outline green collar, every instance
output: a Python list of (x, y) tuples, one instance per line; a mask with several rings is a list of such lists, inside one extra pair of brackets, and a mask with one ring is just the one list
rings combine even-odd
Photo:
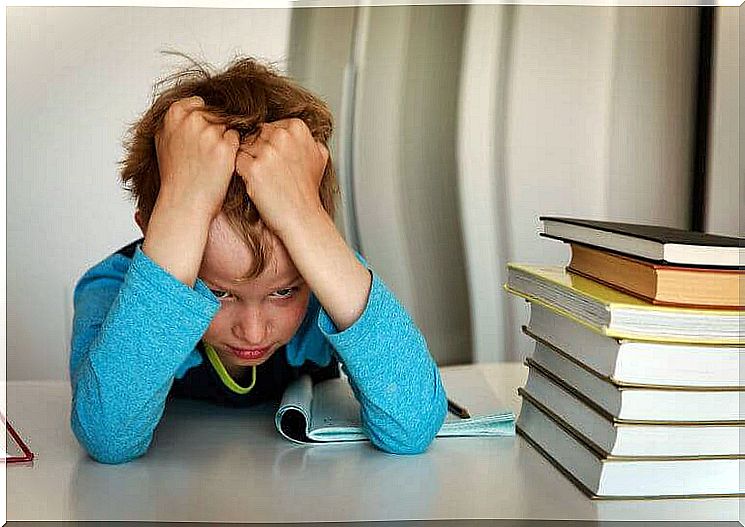
[(236, 383), (227, 371), (213, 347), (205, 342), (203, 343), (208, 358), (213, 367), (226, 387), (235, 393), (242, 395), (249, 393), (255, 385), (256, 381), (256, 365), (252, 366), (252, 383), (247, 387), (241, 387)]

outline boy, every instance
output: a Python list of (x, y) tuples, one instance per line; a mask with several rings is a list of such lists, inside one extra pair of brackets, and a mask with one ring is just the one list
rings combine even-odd
[(71, 422), (75, 435), (91, 456), (103, 463), (125, 462), (146, 453), (169, 396), (202, 398), (221, 404), (241, 406), (279, 398), (289, 381), (306, 372), (317, 381), (337, 375), (340, 362), (360, 403), (362, 426), (375, 446), (392, 453), (418, 453), (427, 448), (445, 419), (446, 401), (439, 374), (418, 328), (379, 278), (348, 248), (333, 224), (335, 180), (326, 145), (331, 133), (331, 117), (325, 105), (307, 91), (252, 59), (239, 59), (215, 76), (198, 67), (175, 76), (131, 132), (121, 175), (136, 201), (135, 219), (145, 236), (90, 269), (76, 286), (70, 371), (73, 391)]

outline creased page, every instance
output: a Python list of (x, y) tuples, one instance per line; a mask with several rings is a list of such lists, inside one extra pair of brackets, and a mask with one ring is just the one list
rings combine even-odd
[(304, 375), (288, 385), (285, 391), (279, 408), (275, 416), (275, 424), (278, 431), (289, 440), (299, 443), (314, 442), (308, 436), (308, 424), (311, 420), (311, 409), (313, 397), (313, 384), (310, 376)]
[(360, 421), (360, 407), (347, 380), (342, 377), (325, 381), (315, 385), (313, 389), (313, 397), (309, 436), (314, 440), (329, 442), (354, 441), (367, 440), (367, 436), (362, 431)]
[(446, 436), (498, 436), (515, 434), (515, 416), (505, 403), (500, 401), (485, 378), (482, 372), (467, 368), (441, 369), (441, 377), (447, 396), (461, 406), (465, 407), (472, 417), (468, 419), (462, 419), (449, 413), (445, 423), (438, 434), (439, 437)]

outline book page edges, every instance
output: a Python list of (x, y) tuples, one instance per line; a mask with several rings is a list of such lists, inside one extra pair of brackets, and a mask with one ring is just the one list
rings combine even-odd
[[(699, 314), (705, 316), (740, 316), (741, 312), (737, 310), (709, 309), (655, 305), (623, 292), (619, 291), (588, 278), (567, 272), (564, 267), (556, 266), (542, 266), (512, 263), (507, 263), (508, 269), (514, 269), (536, 278), (541, 281), (550, 283), (564, 290), (569, 290), (605, 305), (609, 310), (618, 309), (626, 309), (656, 311), (661, 312), (685, 312), (689, 314)], [(509, 288), (510, 292), (517, 292)]]
[(281, 435), (292, 442), (303, 444), (311, 442), (309, 435), (310, 411), (312, 399), (312, 382), (309, 376), (304, 375), (290, 383), (285, 390), (279, 407), (275, 415), (275, 427)]
[(605, 419), (615, 424), (638, 425), (675, 426), (734, 426), (738, 427), (745, 426), (745, 421), (741, 420), (723, 421), (673, 421), (651, 420), (636, 420), (620, 418), (610, 412), (602, 407), (588, 396), (552, 372), (548, 371), (545, 367), (526, 357), (526, 365), (530, 368), (534, 369), (537, 373), (581, 402)]
[(678, 495), (644, 496), (602, 496), (595, 494), (580, 481), (549, 454), (535, 441), (531, 438), (517, 425), (516, 433), (521, 437), (533, 448), (540, 454), (555, 468), (582, 492), (591, 499), (601, 501), (636, 500), (650, 501), (653, 500), (678, 499), (695, 499), (708, 498), (712, 499), (727, 498), (738, 498), (745, 497), (745, 493), (708, 495)]
[(665, 391), (696, 391), (705, 392), (728, 391), (745, 391), (745, 385), (720, 386), (698, 385), (677, 385), (667, 384), (633, 383), (619, 380), (612, 376), (605, 375), (597, 371), (577, 358), (541, 337), (537, 335), (528, 327), (523, 325), (521, 329), (524, 334), (539, 343), (551, 349), (564, 358), (598, 378), (612, 384), (620, 389), (629, 388), (654, 389)]
[(588, 328), (599, 334), (617, 339), (646, 341), (651, 342), (687, 343), (694, 344), (726, 344), (739, 345), (743, 342), (738, 338), (721, 338), (717, 339), (703, 338), (699, 338), (690, 336), (682, 337), (672, 337), (662, 336), (655, 334), (637, 333), (625, 331), (621, 331), (605, 326), (599, 326), (592, 324), (568, 311), (558, 306), (549, 303), (539, 298), (511, 288), (508, 284), (504, 284), (504, 289), (510, 293), (542, 306), (554, 312)]
[[(702, 300), (709, 300), (711, 295), (706, 296), (698, 295), (696, 297), (686, 296), (682, 296), (674, 290), (669, 290), (670, 286), (665, 284), (666, 278), (658, 277), (656, 296), (647, 296), (643, 293), (638, 292), (622, 285), (608, 281), (571, 266), (567, 268), (572, 273), (598, 282), (638, 298), (653, 305), (652, 307), (662, 307), (679, 308), (712, 311), (745, 311), (745, 305), (741, 305), (734, 303), (727, 305), (720, 303), (712, 303), (708, 304), (704, 302), (695, 303), (695, 299)], [(734, 294), (729, 299), (725, 299), (724, 302), (728, 302), (732, 301), (736, 302), (740, 301), (740, 295)]]

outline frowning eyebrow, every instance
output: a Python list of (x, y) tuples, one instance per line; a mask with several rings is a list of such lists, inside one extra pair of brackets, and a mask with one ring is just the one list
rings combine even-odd
[(303, 279), (302, 276), (298, 273), (294, 273), (296, 274), (289, 280), (282, 280), (277, 282), (277, 288), (280, 289), (278, 288), (288, 287), (300, 282), (304, 280)]
[[(269, 287), (274, 290), (288, 287), (298, 285), (304, 281), (303, 277), (299, 273), (295, 273), (290, 279), (280, 278)], [(221, 280), (215, 280), (203, 276), (199, 278), (211, 289), (215, 289), (227, 291), (231, 289), (230, 286), (223, 286), (219, 284), (224, 282)], [(231, 281), (231, 285), (237, 285), (239, 286), (247, 282), (245, 280), (235, 279)]]

